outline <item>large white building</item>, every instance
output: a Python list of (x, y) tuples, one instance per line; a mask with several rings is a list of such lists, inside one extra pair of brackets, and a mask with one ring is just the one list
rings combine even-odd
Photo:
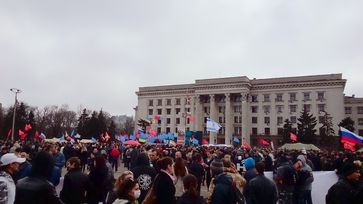
[[(171, 85), (148, 87), (140, 87), (137, 93), (138, 99), (138, 104), (136, 108), (135, 119), (146, 118), (157, 118), (156, 122), (152, 123), (152, 128), (162, 132), (176, 132), (180, 130), (203, 131), (203, 135), (212, 143), (223, 143), (230, 144), (234, 135), (254, 144), (258, 135), (275, 141), (281, 138), (284, 120), (288, 119), (293, 123), (293, 127), (297, 127), (297, 119), (304, 108), (318, 118), (327, 113), (331, 115), (335, 131), (339, 132), (337, 124), (346, 116), (347, 109), (344, 102), (350, 101), (352, 108), (363, 113), (362, 100), (358, 101), (344, 96), (345, 79), (342, 79), (342, 74), (329, 74), (321, 75), (276, 78), (264, 79), (250, 79), (246, 76), (210, 79), (196, 80), (194, 84)], [(210, 133), (206, 131), (205, 121), (208, 116), (223, 126), (218, 133)], [(196, 121), (191, 121), (186, 115), (191, 115)], [(363, 119), (359, 119), (359, 124), (363, 124)], [(317, 129), (322, 125), (318, 124)]]

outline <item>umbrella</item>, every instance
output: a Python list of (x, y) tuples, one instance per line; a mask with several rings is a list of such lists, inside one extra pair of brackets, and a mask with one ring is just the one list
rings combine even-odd
[(81, 142), (79, 143), (86, 143), (84, 144), (88, 143), (92, 143), (94, 142), (90, 139), (83, 139), (79, 141)]
[(320, 151), (320, 149), (314, 145), (312, 144), (295, 143), (287, 143), (285, 144), (278, 149), (296, 150), (304, 150), (302, 149), (309, 150), (316, 150)]
[(126, 145), (133, 145), (137, 146), (141, 144), (137, 141), (131, 140), (129, 140), (123, 143)]

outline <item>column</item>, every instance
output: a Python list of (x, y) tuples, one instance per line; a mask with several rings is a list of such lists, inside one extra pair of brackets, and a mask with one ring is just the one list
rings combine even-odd
[(202, 126), (204, 121), (203, 120), (202, 113), (203, 109), (200, 99), (201, 96), (199, 95), (198, 94), (195, 98), (196, 112), (195, 116), (196, 118), (195, 127), (195, 131), (203, 131), (203, 126)]
[(242, 140), (240, 141), (244, 141), (250, 144), (249, 126), (249, 122), (250, 118), (249, 117), (248, 100), (248, 94), (246, 93), (242, 93), (242, 113)]
[[(190, 103), (190, 112), (191, 116), (197, 119), (196, 114), (195, 112), (197, 112), (193, 109), (195, 108), (195, 104), (194, 104), (195, 102), (194, 97), (191, 96)], [(191, 131), (195, 131), (196, 129), (196, 122), (190, 122), (190, 129)]]
[[(215, 99), (215, 95), (211, 94), (210, 97), (210, 112), (209, 116), (212, 120), (217, 121), (218, 121), (217, 118), (217, 113)], [(217, 143), (216, 139), (217, 141), (217, 133), (213, 132), (210, 132), (209, 143), (211, 144), (215, 144)]]
[(180, 102), (181, 102), (180, 111), (181, 111), (180, 114), (181, 112), (180, 117), (180, 127), (182, 127), (184, 132), (186, 131), (186, 105), (185, 107), (186, 102), (186, 98), (181, 97)]
[(166, 132), (166, 124), (167, 126), (166, 121), (166, 100), (164, 97), (162, 100), (162, 104), (161, 109), (162, 107), (162, 113), (160, 118), (161, 122), (161, 132)]
[(231, 107), (230, 94), (228, 93), (226, 94), (225, 95), (225, 115), (224, 113), (225, 119), (225, 144), (231, 144), (231, 142), (233, 131), (232, 118)]
[(176, 115), (175, 106), (176, 100), (177, 99), (173, 98), (171, 100), (172, 107), (171, 108), (171, 132), (175, 132), (176, 126)]

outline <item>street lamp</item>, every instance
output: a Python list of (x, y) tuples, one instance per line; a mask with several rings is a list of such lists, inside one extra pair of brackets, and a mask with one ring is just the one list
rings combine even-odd
[(11, 88), (10, 91), (13, 91), (11, 92), (15, 93), (14, 111), (13, 114), (12, 128), (12, 132), (10, 133), (12, 133), (11, 138), (13, 142), (14, 140), (14, 136), (15, 120), (16, 111), (17, 103), (17, 94), (22, 92), (20, 91), (22, 90), (15, 88)]

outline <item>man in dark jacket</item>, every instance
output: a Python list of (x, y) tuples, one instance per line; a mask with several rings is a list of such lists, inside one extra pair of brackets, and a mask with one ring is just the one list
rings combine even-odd
[(344, 204), (349, 203), (353, 204), (356, 203), (360, 203), (363, 201), (356, 199), (359, 189), (359, 180), (361, 175), (358, 167), (353, 164), (353, 162), (349, 161), (348, 162), (344, 164), (342, 169), (340, 173), (341, 173), (341, 177), (338, 182), (331, 187), (328, 191), (328, 193), (326, 196), (326, 204)]
[(152, 167), (150, 165), (149, 159), (147, 154), (145, 153), (141, 153), (137, 158), (135, 163), (135, 167), (131, 170), (134, 174), (134, 178), (138, 181), (141, 192), (141, 194), (138, 200), (141, 204), (144, 199), (148, 191), (151, 187), (152, 185), (152, 181), (153, 181), (156, 174), (156, 170)]
[(227, 204), (234, 204), (236, 203), (235, 196), (235, 191), (233, 191), (233, 178), (229, 175), (225, 173), (221, 173), (216, 177), (214, 181), (215, 183), (215, 187), (212, 193), (211, 199), (211, 203), (214, 204), (222, 204), (220, 203)]
[(88, 176), (83, 173), (81, 169), (81, 164), (80, 160), (76, 157), (72, 157), (68, 160), (67, 164), (67, 168), (68, 172), (64, 177), (64, 181), (63, 188), (60, 193), (60, 197), (64, 203), (69, 204), (75, 204), (84, 203), (86, 202), (86, 198), (85, 196), (86, 190), (89, 185), (89, 183)]
[(57, 196), (54, 186), (46, 179), (50, 177), (54, 165), (54, 161), (51, 155), (47, 152), (39, 152), (33, 160), (33, 163), (30, 176), (19, 180), (16, 186), (16, 191), (15, 204), (47, 204), (51, 203), (56, 204), (64, 203)]
[(265, 166), (263, 162), (260, 162), (256, 164), (256, 166), (257, 176), (251, 180), (250, 181), (247, 185), (248, 189), (246, 197), (247, 201), (248, 201), (247, 204), (276, 204), (278, 195), (277, 192), (277, 188), (275, 183), (271, 180), (264, 176), (264, 170)]

